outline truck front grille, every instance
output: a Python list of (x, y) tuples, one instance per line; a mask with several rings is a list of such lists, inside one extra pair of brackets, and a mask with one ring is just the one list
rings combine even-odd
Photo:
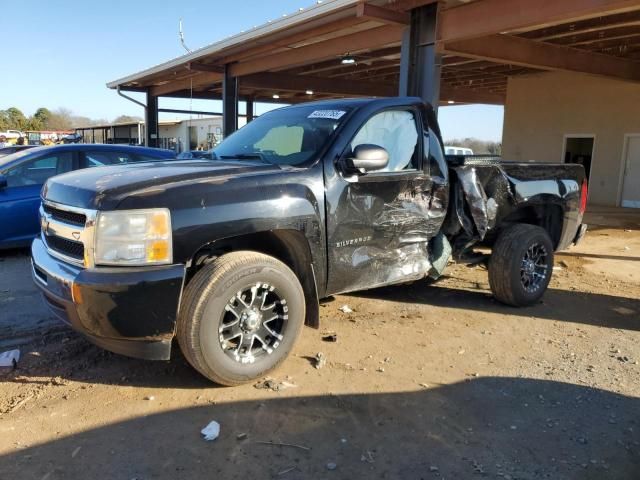
[(84, 245), (80, 242), (70, 240), (56, 236), (45, 236), (47, 246), (51, 249), (59, 253), (78, 260), (84, 260)]
[(86, 216), (85, 214), (63, 210), (53, 207), (50, 205), (44, 204), (43, 207), (44, 211), (51, 216), (51, 218), (70, 224), (75, 225), (81, 226), (85, 226), (86, 220)]
[(40, 209), (41, 237), (50, 254), (66, 262), (87, 268), (93, 268), (93, 247), (95, 223), (98, 211), (55, 203), (44, 198)]

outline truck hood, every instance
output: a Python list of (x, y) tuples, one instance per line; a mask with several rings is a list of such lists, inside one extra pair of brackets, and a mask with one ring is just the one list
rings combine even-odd
[(251, 176), (281, 171), (280, 166), (245, 160), (239, 161), (195, 160), (193, 161), (179, 161), (153, 162), (83, 169), (54, 177), (48, 180), (43, 187), (42, 195), (44, 199), (62, 204), (83, 208), (108, 210), (115, 209), (124, 198), (151, 190), (156, 191), (166, 186), (184, 182), (221, 182), (241, 176)]

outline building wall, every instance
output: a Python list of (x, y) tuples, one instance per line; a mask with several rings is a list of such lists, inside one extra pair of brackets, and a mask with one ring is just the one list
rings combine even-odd
[(206, 145), (208, 138), (208, 134), (212, 133), (219, 142), (222, 137), (222, 117), (208, 117), (188, 120), (183, 120), (177, 123), (164, 124), (160, 121), (159, 130), (159, 135), (161, 139), (170, 138), (180, 139), (181, 151), (189, 150), (189, 126), (196, 128), (197, 144), (196, 149), (198, 145)]
[(564, 136), (572, 134), (595, 135), (594, 150), (591, 167), (590, 190), (590, 203), (613, 206), (618, 205), (620, 191), (622, 187), (622, 162), (625, 134), (640, 133), (640, 84), (620, 81), (581, 74), (554, 72), (518, 77), (511, 77), (508, 84), (503, 136), (503, 156), (505, 160), (522, 161), (559, 162), (563, 161)]

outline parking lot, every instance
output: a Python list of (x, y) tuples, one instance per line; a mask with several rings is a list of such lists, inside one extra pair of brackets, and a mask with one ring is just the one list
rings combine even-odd
[[(0, 389), (0, 470), (3, 478), (248, 478), (403, 478), (634, 479), (640, 467), (640, 232), (634, 224), (621, 223), (620, 228), (594, 227), (581, 245), (557, 255), (553, 281), (541, 304), (518, 310), (492, 300), (484, 267), (451, 266), (448, 276), (430, 287), (423, 282), (336, 297), (323, 303), (321, 331), (306, 328), (294, 352), (267, 385), (217, 388), (193, 371), (178, 353), (170, 362), (144, 362), (104, 352), (52, 321), (30, 285), (27, 255), (19, 252), (5, 253), (0, 264), (0, 325), (4, 346), (19, 343), (23, 355), (17, 370), (4, 372)], [(219, 439), (205, 443), (199, 431), (213, 419), (222, 425)], [(317, 370), (314, 358), (321, 351), (327, 359), (326, 365)], [(336, 343), (322, 340), (335, 333)], [(346, 304), (353, 312), (339, 310)]]

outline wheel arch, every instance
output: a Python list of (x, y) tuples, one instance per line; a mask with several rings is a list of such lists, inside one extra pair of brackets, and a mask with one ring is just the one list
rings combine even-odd
[(285, 263), (295, 274), (299, 280), (304, 292), (306, 312), (305, 325), (315, 328), (319, 328), (319, 299), (311, 249), (308, 241), (303, 232), (293, 229), (277, 229), (234, 236), (216, 240), (200, 247), (193, 255), (187, 265), (187, 271), (184, 288), (199, 269), (219, 257), (227, 253), (244, 250), (262, 253), (273, 257)]
[(500, 221), (501, 225), (500, 230), (517, 223), (529, 224), (541, 227), (546, 231), (551, 239), (554, 249), (558, 248), (562, 237), (562, 233), (564, 229), (564, 209), (561, 204), (554, 202), (546, 202), (544, 203), (529, 203), (519, 206)]

